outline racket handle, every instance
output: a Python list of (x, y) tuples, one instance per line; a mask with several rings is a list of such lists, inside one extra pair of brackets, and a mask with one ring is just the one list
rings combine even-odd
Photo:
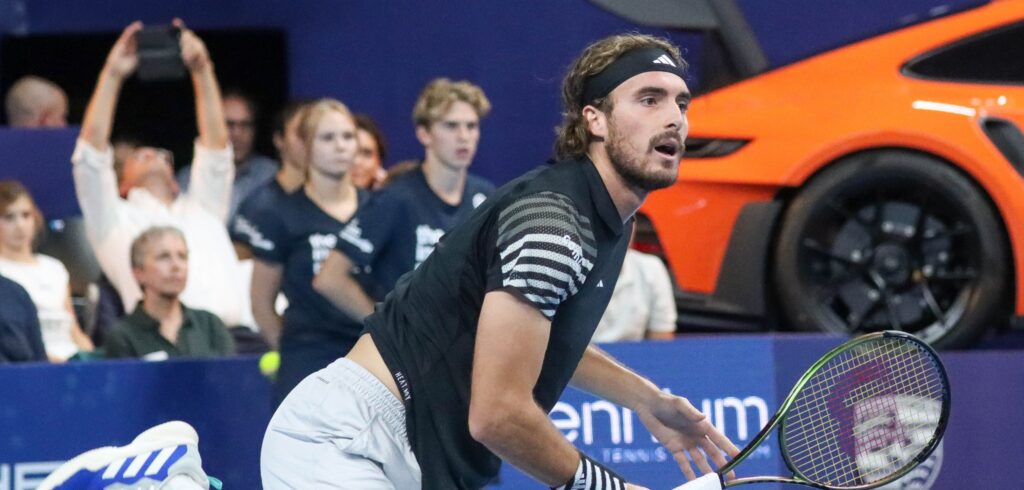
[(674, 488), (673, 490), (721, 490), (723, 489), (719, 475), (716, 473), (709, 473), (699, 478)]

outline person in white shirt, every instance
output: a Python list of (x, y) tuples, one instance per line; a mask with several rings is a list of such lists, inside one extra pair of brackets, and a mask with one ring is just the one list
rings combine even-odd
[(624, 341), (637, 341), (645, 339), (658, 340), (673, 340), (676, 329), (677, 313), (671, 281), (664, 263), (656, 256), (640, 252), (630, 248), (626, 253), (620, 275), (611, 299), (592, 338), (593, 343), (606, 343)]
[(0, 181), (0, 274), (18, 283), (27, 291), (37, 309), (43, 341), (47, 355), (51, 362), (64, 362), (78, 352), (93, 350), (93, 344), (80, 328), (71, 306), (69, 274), (64, 265), (55, 258), (40, 254), (34, 254), (32, 250), (33, 241), (43, 226), (42, 216), (27, 189), (18, 181)]
[(125, 161), (120, 186), (114, 172), (110, 136), (118, 96), (123, 83), (136, 69), (139, 59), (135, 34), (143, 27), (141, 22), (134, 22), (125, 29), (110, 51), (85, 114), (80, 135), (72, 158), (75, 186), (88, 238), (103, 271), (118, 291), (126, 308), (133, 308), (143, 296), (130, 270), (129, 251), (132, 240), (142, 231), (155, 225), (170, 225), (182, 230), (193, 251), (190, 261), (195, 273), (182, 293), (181, 300), (192, 307), (213, 312), (227, 325), (234, 326), (243, 323), (245, 293), (250, 289), (240, 276), (238, 265), (226, 228), (234, 167), (220, 92), (213, 65), (204, 43), (177, 18), (173, 24), (180, 29), (182, 59), (189, 72), (196, 94), (196, 106), (199, 135), (195, 145), (190, 192), (180, 193), (173, 172), (172, 154), (165, 150), (145, 146), (137, 148)]

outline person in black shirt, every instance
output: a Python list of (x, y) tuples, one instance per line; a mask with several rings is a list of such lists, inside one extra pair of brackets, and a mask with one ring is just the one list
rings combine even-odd
[[(347, 353), (357, 339), (362, 328), (360, 321), (341, 312), (312, 288), (312, 281), (322, 262), (335, 244), (337, 234), (355, 212), (366, 196), (351, 183), (348, 172), (356, 152), (355, 127), (350, 111), (337, 100), (323, 99), (304, 108), (297, 130), (306, 148), (308, 176), (302, 188), (278, 198), (273, 212), (263, 212), (254, 217), (248, 244), (255, 256), (251, 292), (253, 314), (267, 342), (279, 351), (281, 360), (274, 387), (273, 398), (276, 406), (300, 380)], [(275, 304), (279, 292), (283, 292), (290, 303), (282, 318), (276, 313)]]
[(358, 318), (363, 318), (372, 312), (374, 302), (383, 300), (401, 275), (419, 266), (431, 252), (442, 235), (461, 222), (493, 192), (494, 188), (489, 182), (468, 172), (476, 151), (480, 135), (480, 119), (488, 115), (490, 104), (481, 88), (467, 81), (452, 82), (444, 77), (432, 81), (423, 89), (414, 107), (413, 116), (417, 137), (424, 147), (425, 159), (418, 167), (404, 174), (376, 193), (340, 234), (340, 239), (315, 280), (314, 287), (341, 309)]
[(568, 383), (628, 408), (673, 455), (687, 479), (695, 478), (695, 469), (710, 474), (739, 450), (686, 399), (665, 393), (588, 343), (614, 289), (627, 247), (635, 213), (649, 192), (674, 183), (688, 127), (685, 113), (690, 99), (678, 48), (659, 38), (630, 33), (604, 39), (587, 48), (570, 70), (562, 87), (566, 113), (556, 146), (560, 162), (532, 172), (502, 187), (462, 224), (454, 228), (416, 270), (403, 276), (392, 293), (366, 321), (366, 330), (349, 354), (302, 382), (275, 413), (265, 436), (261, 461), (265, 488), (481, 488), (496, 476), (502, 459), (543, 483), (560, 489), (639, 488), (576, 450), (546, 417)]
[(0, 275), (0, 302), (3, 306), (0, 310), (0, 364), (18, 362), (47, 362), (48, 358), (43, 343), (38, 313), (35, 305), (28, 293), (20, 284)]
[(248, 244), (254, 231), (252, 223), (263, 213), (273, 212), (278, 200), (302, 187), (306, 179), (306, 167), (305, 146), (298, 133), (298, 127), (303, 108), (310, 102), (306, 100), (296, 100), (288, 103), (280, 110), (275, 118), (273, 141), (282, 164), (274, 179), (254, 191), (239, 205), (239, 209), (229, 227), (229, 233), (238, 255), (241, 260), (253, 258), (253, 254)]

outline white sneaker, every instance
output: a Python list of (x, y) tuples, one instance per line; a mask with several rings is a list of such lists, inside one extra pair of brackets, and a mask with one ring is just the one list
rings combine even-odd
[(202, 469), (198, 446), (198, 434), (189, 424), (179, 421), (171, 421), (146, 430), (138, 436), (128, 445), (120, 447), (104, 447), (88, 451), (68, 461), (58, 468), (41, 483), (37, 490), (166, 490), (170, 488), (187, 488), (182, 482), (194, 481), (193, 488), (209, 490), (210, 480)]

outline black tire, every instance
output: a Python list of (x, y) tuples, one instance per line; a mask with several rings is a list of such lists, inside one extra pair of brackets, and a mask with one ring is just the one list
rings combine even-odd
[(977, 186), (948, 165), (927, 155), (902, 150), (878, 150), (847, 157), (813, 178), (793, 199), (783, 217), (774, 252), (773, 277), (780, 306), (788, 325), (801, 330), (851, 334), (890, 329), (907, 331), (940, 348), (967, 347), (1003, 314), (1012, 266), (1004, 233), (993, 209)]

